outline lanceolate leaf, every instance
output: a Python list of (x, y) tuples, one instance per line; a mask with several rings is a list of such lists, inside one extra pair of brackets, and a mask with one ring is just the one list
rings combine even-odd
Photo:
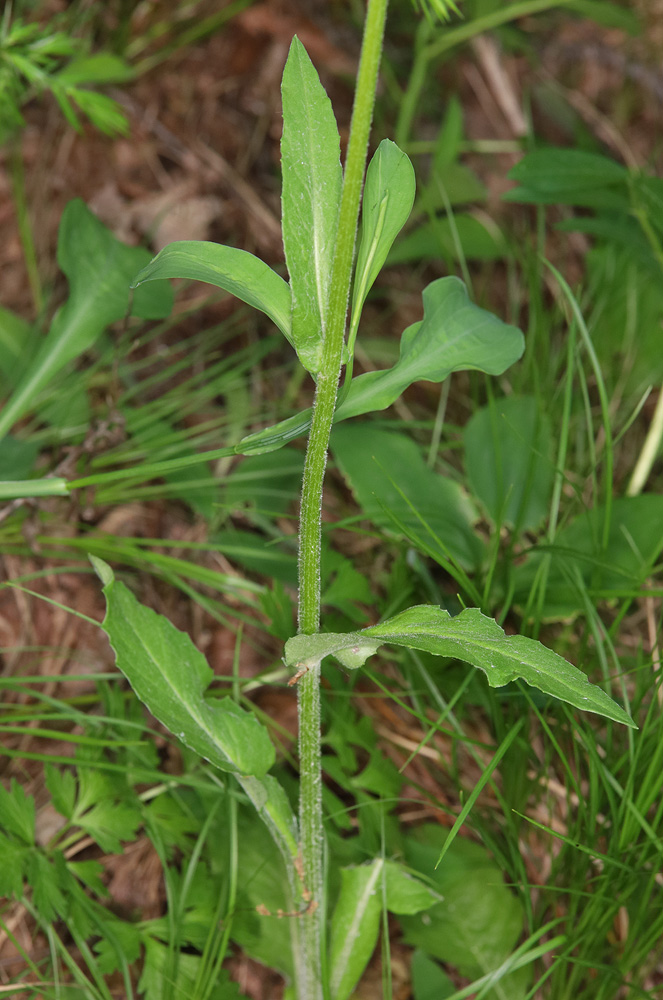
[(225, 290), (269, 316), (291, 343), (290, 324), (291, 301), (289, 285), (264, 262), (246, 251), (206, 241), (179, 241), (167, 245), (134, 278), (132, 287), (137, 287), (148, 281), (171, 278), (180, 278), (207, 282)]
[(408, 436), (395, 431), (376, 428), (374, 422), (353, 421), (334, 428), (331, 439), (331, 449), (362, 510), (378, 526), (405, 537), (425, 552), (438, 553), (442, 560), (450, 560), (470, 569), (475, 569), (480, 565), (485, 549), (473, 525), (479, 516), (473, 504), (464, 494), (459, 484), (429, 468), (417, 444)]
[(340, 162), (340, 141), (331, 103), (301, 42), (294, 37), (283, 74), (282, 89), (284, 127), (281, 143), (283, 184), (282, 193), (282, 225), (284, 246), (292, 294), (292, 338), (302, 365), (313, 374), (319, 369), (321, 345), (325, 329), (333, 253), (336, 237), (342, 185), (342, 170)]
[(236, 454), (251, 455), (257, 455), (269, 453), (277, 450), (306, 433), (310, 427), (312, 410), (308, 408), (274, 425), (262, 429), (242, 439), (235, 447)]
[(493, 402), (474, 413), (464, 429), (465, 463), (472, 492), (481, 502), (495, 525), (507, 524), (519, 531), (537, 527), (547, 513), (554, 471), (550, 422), (545, 414), (540, 412), (534, 397), (509, 396)]
[(416, 190), (414, 171), (409, 158), (391, 140), (382, 140), (368, 167), (362, 203), (361, 234), (356, 266), (353, 296), (351, 330), (356, 331), (360, 313), (369, 290), (380, 272), (395, 239), (410, 215)]
[[(56, 314), (49, 331), (33, 359), (22, 375), (0, 417), (0, 437), (4, 436), (15, 421), (28, 411), (34, 398), (64, 366), (91, 348), (102, 331), (110, 324), (124, 317), (129, 306), (129, 283), (135, 272), (149, 260), (149, 253), (141, 248), (128, 246), (120, 242), (93, 214), (81, 200), (77, 199), (67, 205), (63, 214), (58, 235), (57, 261), (68, 279), (70, 288), (68, 300)], [(169, 314), (172, 304), (172, 295), (168, 287), (144, 290), (134, 298), (133, 313), (143, 318), (163, 318)]]
[(343, 869), (341, 873), (342, 881), (341, 891), (332, 918), (329, 962), (330, 966), (332, 1000), (347, 1000), (363, 972), (373, 952), (377, 939), (382, 905), (380, 888), (384, 867), (384, 859), (377, 859), (368, 865)]
[(599, 714), (629, 726), (634, 725), (628, 714), (601, 689), (591, 684), (583, 673), (564, 659), (535, 640), (520, 635), (507, 635), (494, 620), (485, 616), (477, 609), (467, 609), (454, 617), (439, 607), (422, 605), (413, 607), (382, 623), (353, 633), (297, 635), (286, 642), (286, 663), (299, 670), (326, 657), (351, 650), (355, 657), (354, 665), (343, 658), (344, 666), (359, 666), (383, 643), (421, 650), (433, 654), (462, 660), (482, 669), (492, 687), (500, 687), (518, 678), (544, 692), (578, 708)]
[(244, 775), (264, 776), (274, 762), (274, 749), (267, 732), (254, 715), (242, 709), (231, 699), (208, 700), (203, 696), (213, 677), (213, 672), (188, 635), (180, 631), (164, 617), (141, 605), (123, 584), (115, 580), (110, 568), (100, 560), (90, 557), (105, 585), (103, 589), (107, 604), (107, 612), (103, 624), (116, 656), (117, 665), (151, 713), (187, 746), (222, 770)]
[(526, 155), (509, 173), (509, 177), (520, 185), (503, 196), (505, 200), (543, 204), (563, 204), (628, 211), (628, 171), (615, 161), (601, 155), (580, 150), (548, 148), (535, 150)]

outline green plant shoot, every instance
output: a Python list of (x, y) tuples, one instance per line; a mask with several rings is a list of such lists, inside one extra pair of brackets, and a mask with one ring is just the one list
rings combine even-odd
[[(423, 318), (403, 332), (398, 360), (393, 368), (352, 377), (352, 359), (365, 299), (410, 211), (414, 197), (414, 173), (408, 157), (391, 141), (381, 142), (365, 174), (365, 169), (387, 0), (369, 0), (347, 157), (341, 168), (339, 134), (330, 102), (303, 45), (294, 38), (283, 75), (283, 172), (282, 227), (289, 283), (254, 256), (233, 248), (192, 242), (170, 244), (134, 277), (135, 288), (157, 279), (178, 277), (211, 282), (265, 313), (285, 336), (316, 383), (312, 409), (243, 441), (237, 450), (248, 453), (275, 450), (294, 437), (309, 432), (300, 509), (299, 552), (299, 635), (286, 642), (285, 659), (298, 685), (300, 773), (299, 816), (295, 818), (283, 789), (268, 773), (275, 756), (267, 731), (253, 715), (229, 699), (214, 700), (206, 692), (212, 673), (189, 640), (158, 615), (144, 609), (101, 561), (94, 562), (102, 579), (108, 608), (104, 626), (117, 656), (117, 664), (151, 712), (185, 744), (220, 769), (234, 774), (267, 826), (287, 868), (294, 991), (299, 1000), (347, 1000), (369, 959), (379, 924), (374, 891), (384, 874), (382, 861), (344, 874), (343, 889), (329, 928), (325, 902), (324, 841), (321, 799), (320, 666), (331, 655), (347, 669), (357, 669), (385, 643), (467, 662), (484, 671), (490, 685), (498, 687), (518, 678), (552, 697), (626, 725), (633, 725), (627, 713), (562, 657), (529, 638), (508, 634), (474, 607), (454, 617), (437, 606), (415, 606), (379, 624), (352, 633), (329, 633), (320, 630), (320, 580), (322, 487), (332, 424), (389, 407), (413, 381), (442, 382), (451, 372), (470, 369), (497, 376), (519, 359), (525, 346), (521, 332), (471, 303), (465, 286), (453, 276), (435, 281), (423, 292)], [(477, 551), (471, 539), (459, 559), (470, 567)], [(362, 184), (364, 195), (359, 246), (354, 265)], [(342, 363), (347, 365), (342, 398), (337, 405)], [(20, 412), (23, 395), (19, 392), (12, 411)], [(413, 461), (405, 447), (402, 460)]]

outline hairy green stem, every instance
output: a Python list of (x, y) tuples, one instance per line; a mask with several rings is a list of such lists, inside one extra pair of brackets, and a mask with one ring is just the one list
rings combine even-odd
[[(300, 511), (299, 546), (299, 632), (306, 634), (319, 632), (320, 615), (321, 505), (326, 459), (338, 390), (359, 210), (387, 8), (387, 0), (369, 0), (366, 18), (345, 169), (327, 315), (327, 326), (323, 344), (305, 463)], [(308, 670), (299, 682), (300, 824), (303, 881), (310, 896), (310, 908), (302, 919), (303, 957), (297, 987), (300, 1000), (320, 1000), (326, 992), (323, 985), (322, 954), (325, 917), (323, 902), (323, 829), (322, 825), (319, 672), (319, 666)]]

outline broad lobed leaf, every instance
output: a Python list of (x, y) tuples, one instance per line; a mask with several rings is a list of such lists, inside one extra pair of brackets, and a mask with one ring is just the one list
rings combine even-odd
[(352, 381), (348, 395), (338, 408), (335, 419), (339, 421), (389, 406), (414, 382), (421, 380), (441, 382), (453, 372), (461, 370), (477, 370), (493, 375), (499, 375), (522, 356), (525, 341), (521, 332), (470, 301), (465, 284), (453, 276), (433, 281), (423, 292), (424, 318), (406, 329), (402, 334), (399, 360), (390, 370), (365, 373)]
[[(494, 375), (500, 374), (521, 357), (524, 349), (524, 339), (520, 330), (503, 322), (493, 315), (470, 301), (464, 284), (454, 276), (435, 280), (423, 291), (424, 319), (406, 329), (402, 335), (399, 361), (391, 369), (366, 373), (352, 380), (347, 396), (337, 408), (334, 419), (336, 423), (349, 418), (385, 408), (395, 401), (409, 385), (418, 380), (441, 382), (454, 371), (472, 369)], [(277, 449), (306, 432), (310, 425), (310, 410), (306, 410), (275, 425), (247, 437), (236, 446), (237, 453), (258, 454)]]

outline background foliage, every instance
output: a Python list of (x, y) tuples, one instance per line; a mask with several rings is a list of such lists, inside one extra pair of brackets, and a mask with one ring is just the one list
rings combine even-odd
[[(418, 188), (411, 221), (368, 295), (354, 372), (380, 395), (403, 329), (423, 319), (412, 306), (429, 282), (460, 274), (477, 303), (525, 330), (524, 359), (496, 381), (467, 372), (409, 388), (397, 405), (371, 416), (351, 394), (332, 441), (322, 582), (327, 631), (358, 631), (415, 603), (436, 603), (454, 614), (470, 603), (568, 658), (631, 710), (638, 732), (579, 716), (517, 683), (496, 691), (456, 661), (391, 647), (359, 677), (330, 663), (325, 668), (325, 801), (334, 909), (362, 927), (337, 997), (350, 996), (353, 969), (369, 965), (357, 996), (606, 998), (656, 996), (663, 982), (661, 884), (660, 555), (663, 544), (661, 485), (661, 190), (655, 57), (663, 29), (654, 5), (469, 2), (446, 27), (393, 0), (375, 136), (392, 135), (414, 160)], [(332, 94), (336, 114), (347, 122), (361, 10), (336, 4), (320, 14), (245, 2), (224, 6), (180, 2), (163, 11), (129, 4), (6, 7), (0, 41), (5, 227), (0, 345), (3, 508), (3, 784), (0, 801), (3, 985), (21, 995), (55, 997), (277, 997), (288, 969), (288, 919), (258, 915), (283, 907), (285, 877), (266, 833), (236, 785), (162, 731), (121, 683), (97, 625), (103, 613), (87, 553), (113, 564), (121, 586), (190, 633), (212, 666), (211, 710), (248, 709), (269, 725), (278, 747), (277, 776), (295, 795), (292, 702), (280, 648), (294, 634), (294, 519), (302, 465), (299, 437), (310, 391), (270, 323), (199, 284), (177, 289), (176, 308), (164, 282), (146, 283), (130, 299), (128, 282), (165, 241), (204, 238), (254, 250), (283, 273), (278, 229), (279, 113), (275, 87), (291, 35), (298, 31)], [(274, 424), (292, 441), (279, 451), (239, 457), (241, 439)], [(54, 495), (26, 503), (20, 482), (52, 477)], [(78, 484), (70, 496), (55, 495), (60, 480)]]

